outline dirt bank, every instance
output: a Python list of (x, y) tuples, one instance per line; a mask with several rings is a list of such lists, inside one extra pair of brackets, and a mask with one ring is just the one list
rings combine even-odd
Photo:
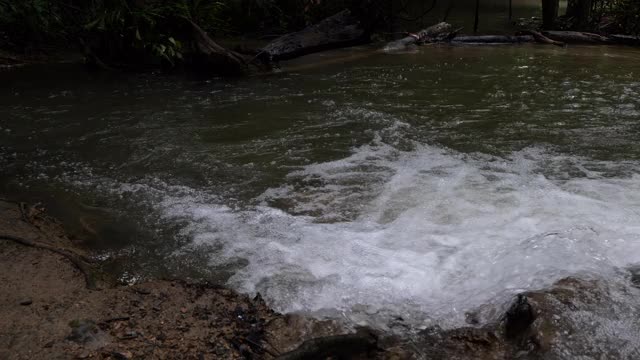
[[(311, 319), (296, 315), (283, 315), (270, 310), (260, 296), (253, 298), (238, 294), (228, 289), (204, 284), (191, 284), (180, 281), (155, 280), (131, 286), (114, 285), (79, 244), (69, 239), (61, 225), (39, 208), (0, 200), (0, 317), (0, 359), (58, 359), (81, 358), (114, 359), (218, 359), (273, 358), (295, 349), (306, 340), (325, 336), (350, 333), (338, 323)], [(348, 343), (344, 350), (362, 358), (386, 358), (388, 354), (381, 352), (369, 353), (356, 342), (364, 338), (357, 334), (355, 343)]]

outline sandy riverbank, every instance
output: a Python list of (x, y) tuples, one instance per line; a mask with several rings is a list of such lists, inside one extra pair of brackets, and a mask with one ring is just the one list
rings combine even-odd
[[(79, 358), (116, 359), (142, 358), (175, 359), (215, 359), (272, 358), (297, 348), (304, 340), (349, 332), (336, 322), (315, 320), (296, 315), (282, 315), (271, 310), (259, 296), (251, 298), (221, 287), (204, 284), (191, 284), (181, 281), (154, 280), (131, 286), (115, 285), (83, 249), (81, 243), (74, 242), (67, 237), (61, 224), (36, 207), (0, 200), (0, 234), (5, 237), (0, 245), (0, 359), (56, 359)], [(79, 269), (77, 261), (84, 263)], [(355, 356), (362, 349), (355, 349)], [(383, 356), (371, 354), (363, 356)]]

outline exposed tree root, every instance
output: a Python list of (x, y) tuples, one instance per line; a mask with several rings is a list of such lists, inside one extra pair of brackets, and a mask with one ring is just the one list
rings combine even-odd
[(30, 240), (20, 237), (4, 234), (0, 234), (0, 239), (5, 240), (12, 241), (21, 245), (36, 248), (48, 250), (58, 254), (69, 260), (84, 276), (87, 289), (97, 289), (92, 270), (87, 263), (89, 259), (81, 255), (72, 252), (66, 249), (57, 247), (44, 243)]
[(194, 38), (200, 53), (206, 65), (210, 67), (209, 71), (218, 71), (224, 73), (230, 73), (236, 75), (240, 75), (248, 73), (249, 69), (249, 65), (243, 56), (233, 51), (227, 49), (219, 45), (209, 37), (207, 33), (195, 23), (189, 20), (194, 33)]

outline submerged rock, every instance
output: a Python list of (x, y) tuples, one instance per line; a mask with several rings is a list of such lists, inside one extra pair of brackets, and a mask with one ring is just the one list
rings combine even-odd
[(516, 296), (497, 320), (481, 326), (472, 326), (445, 330), (435, 327), (423, 331), (411, 341), (417, 345), (417, 352), (430, 359), (571, 359), (579, 357), (617, 359), (636, 359), (640, 357), (640, 342), (639, 291), (625, 283), (613, 280), (591, 280), (569, 277), (559, 281), (547, 289), (524, 292)]
[(519, 294), (505, 314), (504, 318), (505, 336), (509, 339), (515, 339), (524, 335), (529, 327), (534, 321), (536, 317), (535, 311), (524, 294)]

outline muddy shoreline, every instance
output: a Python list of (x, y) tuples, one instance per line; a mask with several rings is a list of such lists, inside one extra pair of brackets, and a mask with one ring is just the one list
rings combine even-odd
[[(274, 358), (295, 349), (306, 340), (325, 336), (351, 333), (348, 329), (334, 321), (320, 321), (296, 315), (283, 315), (271, 310), (259, 295), (252, 298), (220, 286), (176, 280), (152, 280), (131, 286), (120, 285), (99, 269), (100, 265), (84, 250), (81, 242), (69, 239), (61, 224), (39, 207), (2, 200), (0, 204), (0, 295), (0, 316), (3, 320), (0, 326), (0, 359), (66, 359), (70, 358), (135, 359), (151, 358), (220, 359)], [(86, 267), (81, 269), (66, 253), (86, 260)]]
[[(520, 293), (506, 309), (483, 309), (467, 314), (468, 326), (455, 329), (443, 329), (435, 326), (400, 337), (365, 328), (356, 328), (331, 320), (320, 320), (296, 314), (280, 314), (271, 309), (260, 296), (250, 297), (221, 286), (177, 280), (149, 280), (133, 285), (120, 285), (100, 268), (100, 263), (87, 252), (81, 240), (70, 239), (59, 221), (49, 216), (43, 206), (0, 200), (0, 335), (0, 359), (178, 359), (321, 359), (332, 358), (355, 359), (562, 359), (580, 355), (599, 357), (632, 358), (639, 353), (636, 343), (617, 344), (614, 340), (621, 336), (610, 325), (619, 320), (628, 336), (640, 328), (640, 323), (625, 297), (636, 298), (639, 293), (634, 286), (604, 283), (596, 279), (565, 278), (546, 290)], [(632, 268), (628, 274), (631, 285), (638, 282)], [(604, 331), (613, 335), (595, 340), (593, 336)]]

